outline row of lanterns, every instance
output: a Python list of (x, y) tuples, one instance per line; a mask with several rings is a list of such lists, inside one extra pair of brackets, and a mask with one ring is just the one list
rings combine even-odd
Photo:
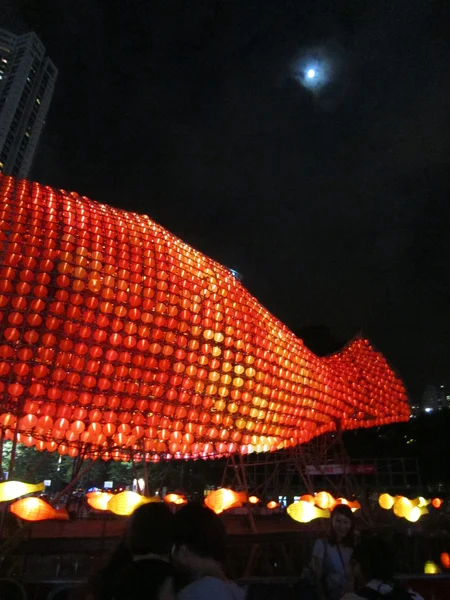
[(438, 509), (442, 506), (443, 502), (440, 498), (435, 498), (431, 500), (420, 497), (412, 499), (399, 495), (394, 497), (386, 493), (380, 495), (378, 501), (381, 508), (385, 510), (392, 510), (395, 515), (400, 518), (403, 518), (411, 522), (417, 522), (421, 517), (429, 512), (427, 507), (431, 504), (434, 508)]
[(146, 217), (96, 203), (78, 195), (0, 175), (0, 426), (5, 437), (41, 450), (125, 461), (138, 454), (147, 461), (161, 457), (200, 458), (277, 450), (304, 443), (325, 432), (333, 431), (339, 419), (344, 430), (407, 421), (410, 414), (404, 386), (380, 353), (375, 351), (367, 340), (357, 339), (340, 353), (320, 359), (268, 311), (242, 285), (228, 269), (201, 254)]
[(293, 503), (287, 507), (287, 512), (290, 517), (297, 522), (306, 523), (319, 518), (329, 518), (334, 507), (340, 504), (348, 505), (350, 509), (354, 512), (361, 508), (360, 504), (357, 500), (351, 501), (344, 498), (334, 498), (329, 492), (323, 491), (313, 495), (302, 495), (299, 500)]

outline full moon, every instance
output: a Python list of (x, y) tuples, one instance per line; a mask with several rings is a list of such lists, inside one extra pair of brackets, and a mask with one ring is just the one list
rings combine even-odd
[(315, 69), (308, 69), (307, 73), (307, 77), (310, 79), (313, 79), (315, 77), (316, 73)]

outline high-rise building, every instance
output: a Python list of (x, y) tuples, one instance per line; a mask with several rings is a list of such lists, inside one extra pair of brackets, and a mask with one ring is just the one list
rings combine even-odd
[(58, 72), (54, 64), (45, 54), (45, 48), (35, 33), (16, 35), (0, 29), (0, 172), (22, 178), (27, 178), (32, 164), (50, 105)]

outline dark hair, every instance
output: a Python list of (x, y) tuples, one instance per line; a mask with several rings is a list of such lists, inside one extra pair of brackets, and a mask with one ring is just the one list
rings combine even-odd
[(130, 518), (125, 536), (126, 543), (129, 550), (132, 555), (143, 555), (151, 553), (155, 554), (164, 555), (169, 554), (173, 541), (173, 525), (174, 517), (167, 505), (163, 503), (150, 503), (143, 505), (136, 509)]
[(349, 519), (351, 523), (351, 527), (348, 533), (341, 543), (349, 547), (353, 547), (355, 544), (355, 518), (353, 513), (349, 506), (344, 504), (337, 504), (332, 511), (330, 520), (331, 524), (331, 530), (329, 540), (330, 545), (336, 545), (338, 542), (337, 536), (333, 526), (333, 517), (337, 515), (341, 515)]
[(175, 514), (174, 525), (174, 545), (178, 548), (184, 545), (192, 552), (201, 557), (206, 558), (211, 558), (221, 563), (225, 561), (226, 551), (226, 530), (220, 518), (210, 509), (200, 504), (190, 503), (182, 508)]
[(88, 587), (95, 600), (110, 600), (114, 598), (117, 586), (126, 570), (132, 563), (132, 556), (123, 538), (118, 544), (112, 552), (105, 564), (100, 568), (91, 573), (88, 579)]
[(388, 543), (378, 536), (374, 535), (363, 539), (355, 548), (351, 560), (359, 565), (362, 574), (365, 580), (369, 581), (373, 579), (377, 579), (386, 582), (393, 582), (394, 578), (394, 561), (392, 552)]

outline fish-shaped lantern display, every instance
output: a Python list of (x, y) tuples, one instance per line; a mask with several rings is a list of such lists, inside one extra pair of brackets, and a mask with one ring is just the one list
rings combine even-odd
[(306, 442), (323, 433), (333, 431), (338, 420), (343, 430), (408, 420), (410, 413), (404, 386), (379, 352), (375, 351), (367, 340), (359, 338), (331, 357), (320, 358), (257, 301), (231, 271), (189, 246), (146, 216), (103, 205), (76, 194), (5, 176), (0, 178), (0, 425), (7, 440), (17, 431), (19, 443), (74, 456), (80, 454), (122, 460), (165, 457), (196, 458), (282, 449)]
[(139, 507), (146, 503), (150, 503), (152, 499), (146, 497), (131, 491), (124, 491), (116, 495), (113, 495), (109, 502), (108, 501), (107, 509), (117, 515), (126, 516), (130, 515)]
[(86, 495), (88, 505), (96, 510), (107, 511), (109, 502), (114, 496), (114, 494), (107, 492), (91, 492)]
[(174, 493), (169, 493), (164, 497), (164, 501), (168, 504), (174, 504), (180, 506), (186, 504), (187, 504), (187, 502), (186, 498), (182, 495)]
[(68, 520), (69, 516), (65, 508), (56, 509), (41, 498), (33, 497), (28, 497), (15, 501), (10, 507), (10, 511), (21, 519), (32, 522), (47, 520)]
[(30, 484), (18, 481), (8, 481), (0, 483), (0, 502), (5, 502), (10, 501), (25, 495), (42, 491), (45, 489), (44, 483), (34, 484)]
[(204, 502), (206, 506), (212, 510), (217, 514), (219, 514), (231, 508), (242, 507), (243, 503), (247, 501), (247, 494), (244, 492), (238, 492), (225, 488), (221, 488), (212, 492), (207, 495)]

